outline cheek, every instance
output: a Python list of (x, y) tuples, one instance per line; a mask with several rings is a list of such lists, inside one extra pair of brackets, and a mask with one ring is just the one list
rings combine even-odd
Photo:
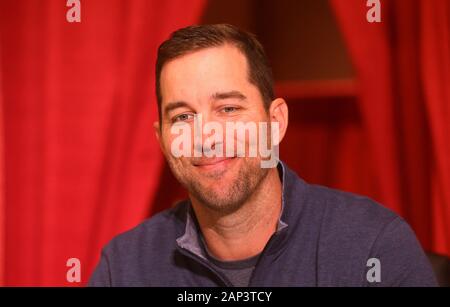
[(169, 130), (165, 129), (167, 130), (163, 130), (162, 133), (160, 140), (161, 146), (163, 149), (164, 153), (167, 158), (173, 158), (171, 152), (171, 145), (176, 137), (176, 135), (172, 135)]
[[(192, 155), (193, 151), (193, 134), (185, 131), (178, 133), (171, 133), (170, 128), (164, 130), (162, 134), (161, 144), (163, 148), (166, 158), (175, 161), (183, 162)], [(191, 126), (190, 128), (191, 132), (193, 130)]]

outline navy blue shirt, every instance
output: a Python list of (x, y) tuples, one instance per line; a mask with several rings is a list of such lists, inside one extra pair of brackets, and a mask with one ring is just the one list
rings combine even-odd
[[(285, 165), (280, 163), (282, 182), (282, 211), (276, 232), (272, 236), (259, 256), (249, 281), (249, 286), (438, 286), (429, 262), (409, 225), (399, 216), (368, 198), (315, 185), (307, 184)], [(202, 245), (201, 234), (190, 201), (184, 201), (176, 206), (152, 217), (135, 228), (116, 237), (103, 249), (100, 261), (89, 282), (89, 286), (234, 286), (226, 276), (211, 262)]]

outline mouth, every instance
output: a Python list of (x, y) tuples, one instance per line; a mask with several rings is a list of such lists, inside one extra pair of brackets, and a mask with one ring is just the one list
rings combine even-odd
[(205, 158), (193, 161), (192, 164), (196, 167), (202, 170), (212, 170), (225, 169), (228, 165), (230, 162), (235, 160), (235, 157), (225, 157), (221, 158)]

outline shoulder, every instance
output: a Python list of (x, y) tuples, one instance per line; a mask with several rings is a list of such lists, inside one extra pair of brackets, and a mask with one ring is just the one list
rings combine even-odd
[(368, 197), (325, 187), (317, 185), (308, 185), (307, 201), (317, 206), (322, 210), (324, 222), (331, 225), (338, 225), (345, 228), (362, 229), (369, 231), (378, 231), (400, 217), (395, 212), (372, 199)]
[(370, 198), (338, 190), (316, 185), (308, 185), (304, 203), (307, 210), (315, 213), (322, 244), (326, 245), (325, 249), (345, 250), (350, 253), (369, 253), (378, 237), (389, 225), (396, 224), (406, 224), (406, 222), (394, 212)]
[(324, 280), (328, 280), (329, 272), (335, 272), (333, 279), (329, 279), (338, 284), (349, 284), (358, 285), (367, 284), (364, 278), (368, 268), (368, 260), (373, 259), (379, 260), (383, 269), (381, 282), (373, 285), (392, 286), (423, 286), (435, 285), (435, 280), (430, 265), (414, 232), (405, 220), (394, 212), (378, 203), (370, 198), (315, 185), (309, 185), (306, 202), (316, 206), (316, 210), (320, 211), (321, 218), (319, 232), (320, 239), (318, 248), (321, 262), (325, 264), (321, 273)]
[(321, 225), (337, 232), (354, 232), (357, 230), (363, 230), (369, 232), (376, 232), (398, 217), (396, 213), (373, 200), (367, 197), (326, 187), (324, 186), (307, 183), (285, 165), (283, 165), (284, 173), (284, 196), (292, 211), (294, 216), (301, 219), (303, 223), (310, 221), (316, 226)]
[(117, 255), (118, 254), (123, 254), (130, 255), (141, 252), (151, 252), (157, 246), (160, 253), (166, 248), (173, 249), (177, 237), (184, 228), (184, 223), (187, 205), (187, 201), (182, 201), (172, 208), (165, 210), (142, 222), (142, 223), (131, 229), (114, 237), (104, 248), (104, 253)]
[(148, 219), (132, 229), (116, 236), (103, 248), (100, 261), (90, 279), (89, 285), (94, 286), (141, 285), (146, 285), (159, 284), (165, 277), (165, 272), (169, 271), (173, 267), (171, 256), (176, 247), (176, 238), (183, 229), (184, 221), (187, 206), (187, 202), (183, 202), (172, 208), (164, 211)]

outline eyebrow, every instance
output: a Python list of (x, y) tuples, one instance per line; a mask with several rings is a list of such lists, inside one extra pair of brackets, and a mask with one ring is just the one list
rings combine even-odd
[[(246, 100), (247, 98), (245, 95), (238, 91), (234, 90), (233, 91), (223, 92), (218, 92), (211, 95), (212, 100), (236, 99), (241, 100)], [(167, 114), (166, 115), (171, 111), (178, 108), (186, 107), (190, 107), (188, 103), (184, 101), (175, 101), (167, 104), (164, 109), (164, 114)]]
[(247, 98), (245, 95), (238, 91), (232, 90), (234, 91), (223, 92), (219, 92), (215, 93), (210, 97), (214, 100), (219, 100), (228, 99), (232, 98), (240, 100), (246, 100)]
[(171, 102), (166, 105), (164, 109), (164, 112), (166, 115), (171, 111), (175, 109), (185, 107), (189, 107), (189, 106), (186, 102), (182, 101), (174, 101), (176, 102)]

